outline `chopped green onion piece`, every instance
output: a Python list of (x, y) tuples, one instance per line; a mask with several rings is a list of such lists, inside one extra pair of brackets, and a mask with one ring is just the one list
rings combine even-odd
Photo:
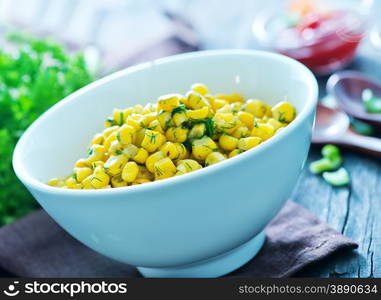
[(379, 98), (374, 98), (373, 100), (365, 102), (364, 103), (365, 108), (368, 113), (381, 113), (381, 99)]
[(324, 172), (322, 176), (326, 182), (333, 186), (343, 186), (348, 185), (350, 181), (350, 177), (349, 174), (345, 168), (340, 168), (339, 170), (332, 172)]
[(352, 119), (351, 122), (352, 129), (358, 133), (364, 135), (373, 135), (375, 130), (374, 131), (374, 127), (364, 122), (360, 121), (356, 119)]
[(364, 89), (362, 93), (362, 98), (365, 110), (369, 113), (381, 113), (381, 98), (374, 96), (374, 94), (372, 90), (368, 89)]
[(325, 157), (319, 160), (315, 161), (311, 163), (309, 168), (312, 173), (315, 174), (319, 174), (326, 171), (333, 171), (340, 167), (342, 163), (342, 160), (340, 156), (338, 156), (332, 159), (330, 159)]
[(321, 151), (323, 157), (332, 160), (340, 156), (340, 151), (338, 147), (334, 145), (328, 144), (324, 146)]

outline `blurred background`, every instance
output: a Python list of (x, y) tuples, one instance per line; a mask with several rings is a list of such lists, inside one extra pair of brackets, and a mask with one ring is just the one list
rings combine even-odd
[[(300, 60), (314, 70), (317, 75), (328, 75), (350, 63), (355, 56), (366, 56), (381, 61), (381, 1), (357, 0), (326, 1), (322, 0), (313, 1), (259, 0), (98, 0), (0, 0), (0, 225), (8, 224), (36, 207), (36, 203), (14, 175), (11, 165), (13, 147), (25, 129), (45, 110), (68, 94), (97, 78), (136, 63), (178, 53), (196, 50), (230, 48), (265, 49), (283, 53)], [(320, 64), (328, 62), (329, 66)]]

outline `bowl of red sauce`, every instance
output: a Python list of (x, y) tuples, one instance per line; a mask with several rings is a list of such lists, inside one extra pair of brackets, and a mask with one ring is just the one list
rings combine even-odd
[(322, 0), (315, 1), (311, 0), (298, 0), (296, 1), (285, 1), (279, 6), (265, 9), (257, 15), (253, 24), (253, 33), (260, 46), (275, 51), (293, 58), (303, 63), (318, 75), (327, 75), (342, 68), (351, 62), (355, 56), (357, 48), (364, 37), (367, 29), (367, 14), (371, 5), (372, 0), (332, 0), (328, 1)]

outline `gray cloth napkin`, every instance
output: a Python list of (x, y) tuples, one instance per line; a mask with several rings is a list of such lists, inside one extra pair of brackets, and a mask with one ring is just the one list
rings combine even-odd
[[(14, 275), (24, 277), (137, 277), (141, 276), (134, 267), (116, 262), (96, 253), (73, 238), (62, 229), (43, 211), (37, 211), (7, 226), (0, 228), (0, 266)], [(357, 247), (355, 243), (328, 226), (308, 211), (289, 200), (280, 212), (267, 227), (266, 232), (267, 238), (264, 246), (257, 256), (245, 265), (227, 276), (252, 277), (289, 277), (306, 266), (327, 257), (340, 249), (353, 249)]]

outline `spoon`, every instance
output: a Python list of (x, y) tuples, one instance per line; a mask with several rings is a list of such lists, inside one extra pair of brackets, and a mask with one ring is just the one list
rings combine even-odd
[(381, 139), (373, 137), (365, 136), (355, 133), (350, 127), (350, 120), (347, 114), (339, 110), (334, 110), (320, 104), (317, 107), (316, 121), (312, 138), (312, 142), (318, 144), (335, 144), (354, 149), (367, 154), (371, 154), (376, 156), (381, 157)]
[(329, 79), (327, 83), (327, 92), (334, 96), (340, 109), (347, 113), (347, 114), (376, 126), (381, 126), (381, 114), (373, 113), (368, 113), (365, 109), (362, 99), (362, 93), (364, 89), (371, 89), (376, 97), (381, 97), (381, 85), (376, 83), (376, 82), (365, 76), (361, 72), (351, 71), (344, 71), (333, 74)]

